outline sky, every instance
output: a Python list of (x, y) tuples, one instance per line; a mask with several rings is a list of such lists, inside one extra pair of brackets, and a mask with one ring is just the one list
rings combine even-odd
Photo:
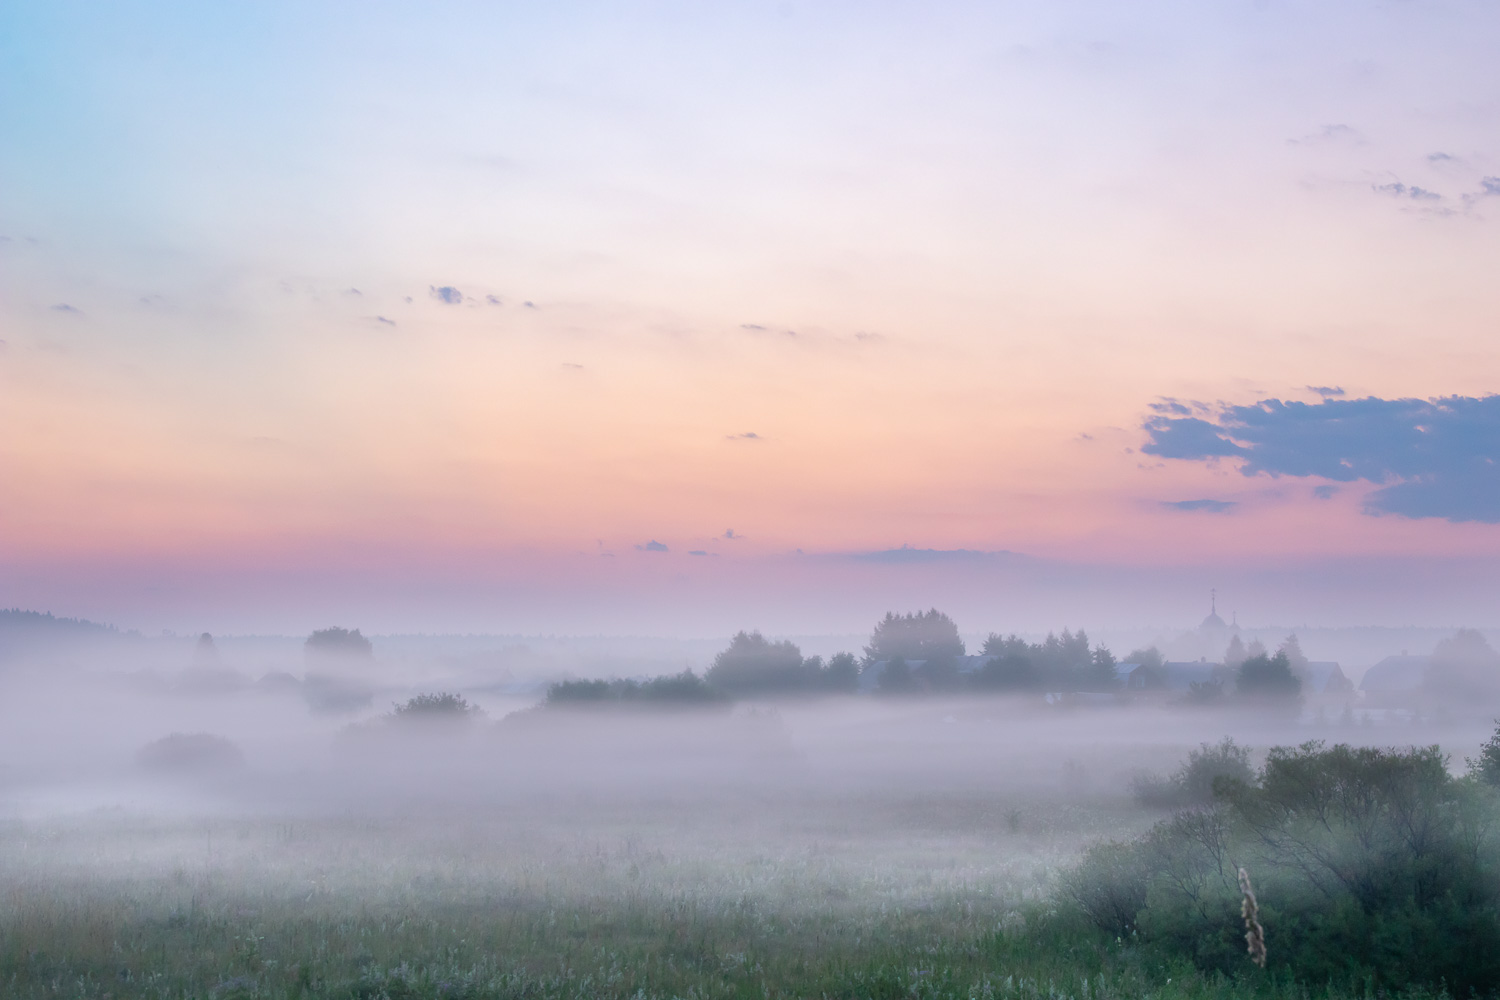
[(1497, 625), (1493, 582), (1500, 567), (1500, 282), (1500, 77), (1492, 70), (1500, 8), (1481, 2), (462, 4), (0, 3), (0, 603), (154, 629), (295, 633), (336, 622), (376, 630), (714, 635), (745, 626), (788, 633), (859, 630), (889, 608), (949, 607), (967, 630), (1196, 622), (1213, 586), (1246, 623)]

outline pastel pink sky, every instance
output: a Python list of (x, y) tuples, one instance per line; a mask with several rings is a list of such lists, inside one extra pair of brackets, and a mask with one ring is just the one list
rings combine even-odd
[[(1482, 618), (1491, 600), (1471, 586), (1500, 555), (1500, 525), (1363, 513), (1364, 481), (1316, 499), (1317, 477), (1241, 476), (1236, 462), (1167, 461), (1141, 454), (1150, 405), (1162, 398), (1234, 403), (1319, 399), (1307, 386), (1340, 386), (1348, 397), (1486, 396), (1500, 386), (1500, 297), (1496, 291), (1500, 101), (1490, 47), (1500, 15), (1485, 4), (1291, 7), (1248, 3), (1212, 13), (1194, 5), (1024, 5), (1000, 14), (972, 4), (683, 8), (514, 10), (459, 6), (355, 18), (272, 3), (256, 13), (208, 14), (152, 3), (117, 23), (66, 6), (0, 15), (0, 131), (0, 329), (0, 603), (152, 627), (298, 631), (343, 615), (372, 629), (593, 630), (846, 629), (900, 603), (966, 602), (995, 629), (1197, 618), (1207, 586), (1240, 587), (1263, 621), (1316, 609), (1330, 620)], [(905, 546), (1019, 553), (1052, 570), (903, 570), (850, 558)], [(1236, 504), (1225, 515), (1163, 506), (1203, 498)], [(1133, 571), (1165, 589), (1121, 599)]]

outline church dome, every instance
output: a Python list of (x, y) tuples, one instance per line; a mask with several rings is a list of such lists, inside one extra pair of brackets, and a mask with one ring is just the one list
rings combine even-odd
[(1216, 591), (1211, 591), (1211, 608), (1210, 613), (1202, 622), (1199, 627), (1199, 631), (1208, 631), (1223, 630), (1228, 627), (1222, 618), (1216, 614)]

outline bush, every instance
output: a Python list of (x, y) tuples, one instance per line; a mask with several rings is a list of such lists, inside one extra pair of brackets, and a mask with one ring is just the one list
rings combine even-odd
[(1256, 781), (1225, 780), (1246, 762), (1243, 749), (1228, 742), (1201, 749), (1172, 781), (1187, 796), (1210, 786), (1218, 805), (1175, 814), (1137, 842), (1096, 846), (1063, 880), (1064, 892), (1097, 926), (1113, 934), (1132, 926), (1150, 945), (1214, 971), (1247, 970), (1237, 917), (1236, 866), (1251, 870), (1261, 902), (1271, 969), (1283, 969), (1305, 983), (1334, 983), (1391, 990), (1444, 985), (1455, 994), (1490, 990), (1500, 974), (1500, 868), (1494, 833), (1500, 813), (1494, 791), (1477, 781), (1452, 777), (1439, 747), (1383, 749), (1315, 744), (1272, 749)]
[(205, 733), (187, 734), (175, 733), (144, 746), (137, 752), (137, 761), (145, 769), (162, 773), (205, 773), (229, 771), (242, 767), (245, 762), (243, 754), (237, 746), (226, 738)]
[(1239, 745), (1227, 737), (1217, 744), (1202, 743), (1198, 749), (1190, 752), (1188, 759), (1172, 776), (1164, 778), (1157, 775), (1142, 775), (1132, 780), (1132, 794), (1140, 805), (1155, 808), (1186, 808), (1204, 806), (1214, 801), (1216, 788), (1220, 782), (1251, 783), (1255, 776), (1249, 762), (1251, 749)]
[(654, 705), (667, 707), (728, 705), (730, 697), (690, 671), (686, 670), (679, 674), (663, 676), (643, 681), (629, 680), (582, 680), (558, 682), (549, 686), (544, 703), (546, 707), (617, 707), (628, 704), (641, 706)]
[(465, 721), (483, 714), (481, 710), (459, 695), (451, 693), (419, 694), (403, 704), (394, 707), (392, 715), (396, 720), (411, 721)]

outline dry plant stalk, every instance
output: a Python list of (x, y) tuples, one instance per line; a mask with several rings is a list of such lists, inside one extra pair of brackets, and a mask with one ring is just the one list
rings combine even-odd
[(1263, 969), (1266, 964), (1266, 951), (1263, 928), (1258, 918), (1258, 903), (1252, 888), (1249, 875), (1245, 868), (1238, 868), (1238, 883), (1243, 896), (1242, 905), (1242, 913), (1246, 929), (1245, 937), (1249, 956), (1254, 963)]

